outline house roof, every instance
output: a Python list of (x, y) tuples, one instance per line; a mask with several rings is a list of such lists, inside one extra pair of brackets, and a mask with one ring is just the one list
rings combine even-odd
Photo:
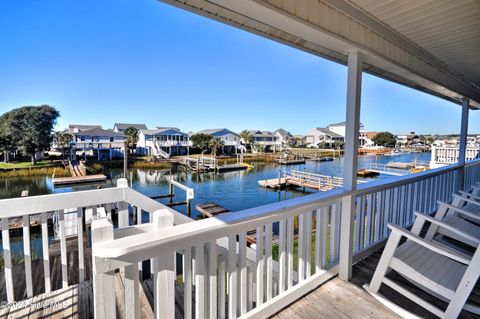
[(93, 128), (93, 129), (82, 131), (78, 133), (75, 134), (77, 134), (85, 136), (97, 136), (116, 137), (123, 137), (124, 135), (120, 133), (116, 133), (113, 131), (109, 130), (105, 130), (101, 128)]
[(225, 128), (218, 128), (216, 129), (205, 129), (198, 132), (196, 133), (200, 133), (207, 134), (213, 136), (222, 136), (228, 134), (232, 134), (236, 136), (240, 136), (238, 134), (232, 131)]
[(340, 122), (327, 125), (329, 126), (327, 127), (334, 126), (344, 126), (346, 125), (346, 121), (344, 121)]
[(343, 138), (343, 136), (332, 131), (327, 128), (320, 128), (318, 127), (314, 129), (316, 130), (330, 136), (330, 137), (335, 138)]
[(134, 127), (138, 130), (146, 130), (147, 128), (148, 127), (144, 124), (137, 124), (119, 123), (115, 123), (114, 126), (114, 128), (116, 128), (119, 130), (124, 130), (128, 128), (129, 127)]
[(156, 129), (159, 130), (163, 130), (170, 129), (178, 131), (180, 131), (180, 129), (176, 127), (161, 127), (157, 126)]
[(284, 138), (291, 136), (293, 135), (289, 132), (281, 128), (273, 132), (276, 133), (277, 133), (281, 135), (283, 139)]
[(269, 131), (251, 130), (250, 129), (250, 134), (256, 137), (274, 137), (275, 135), (275, 134)]
[(69, 130), (72, 131), (75, 129), (76, 129), (79, 131), (84, 131), (93, 129), (97, 128), (102, 129), (102, 126), (100, 125), (92, 125), (74, 124), (69, 124)]

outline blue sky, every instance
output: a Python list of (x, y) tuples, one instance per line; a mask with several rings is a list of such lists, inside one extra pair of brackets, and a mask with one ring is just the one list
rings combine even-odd
[[(19, 1), (0, 1), (0, 113), (25, 105), (51, 104), (61, 111), (58, 128), (66, 127), (69, 123), (100, 124), (107, 128), (117, 122), (144, 123), (150, 126), (177, 126), (186, 131), (195, 131), (205, 128), (226, 127), (233, 130), (252, 129), (272, 130), (282, 127), (296, 134), (305, 134), (307, 129), (342, 121), (345, 115), (346, 67), (283, 45), (153, 0)], [(369, 75), (363, 75), (361, 120), (366, 130), (379, 131), (433, 133), (459, 133), (460, 109), (457, 105)], [(477, 133), (480, 116), (473, 112), (470, 123), (470, 133)]]

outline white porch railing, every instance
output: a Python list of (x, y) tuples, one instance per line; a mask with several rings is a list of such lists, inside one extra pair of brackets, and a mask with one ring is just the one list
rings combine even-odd
[[(56, 219), (56, 232), (59, 238), (61, 268), (62, 288), (88, 279), (85, 270), (86, 256), (91, 257), (85, 253), (84, 236), (89, 237), (88, 229), (90, 220), (100, 218), (96, 213), (103, 208), (110, 220), (112, 211), (118, 213), (118, 228), (129, 226), (128, 205), (132, 206), (134, 211), (140, 214), (138, 220), (141, 220), (140, 212), (152, 213), (159, 209), (168, 209), (175, 216), (175, 223), (183, 223), (191, 221), (191, 219), (127, 187), (127, 180), (119, 180), (119, 187), (114, 188), (39, 196), (17, 198), (0, 200), (0, 215), (2, 235), (5, 287), (8, 302), (24, 299), (22, 294), (16, 293), (14, 289), (14, 277), (13, 270), (14, 266), (20, 267), (23, 263), (27, 298), (34, 297), (34, 290), (38, 292), (38, 287), (34, 287), (32, 277), (43, 276), (44, 293), (60, 287), (52, 287), (52, 281), (49, 236), (49, 225)], [(73, 225), (65, 225), (75, 220), (78, 255), (77, 265), (78, 281), (74, 282), (69, 274), (69, 263), (67, 259), (67, 241), (66, 228)], [(39, 225), (41, 233), (41, 245), (43, 270), (32, 271), (32, 254), (30, 233), (32, 223)], [(12, 253), (10, 230), (13, 217), (16, 225), (20, 222), (24, 250), (23, 259), (19, 265), (14, 265), (13, 260), (17, 259)], [(138, 227), (141, 231), (151, 229), (149, 223)], [(77, 218), (64, 218), (68, 214), (74, 214)], [(92, 217), (84, 216), (88, 212)], [(122, 235), (123, 230), (117, 232)]]
[[(356, 195), (355, 233), (353, 245), (354, 261), (364, 257), (381, 247), (388, 236), (387, 224), (392, 223), (405, 227), (413, 223), (413, 211), (419, 211), (429, 213), (434, 211), (438, 200), (448, 201), (459, 188), (459, 172), (464, 169), (466, 185), (479, 180), (480, 160), (463, 165), (455, 165), (388, 180), (381, 180), (359, 186), (357, 190), (348, 192), (341, 189), (311, 195), (183, 225), (172, 226), (171, 216), (163, 210), (155, 213), (155, 231), (119, 238), (108, 222), (98, 222), (98, 232), (105, 235), (103, 240), (93, 242), (95, 275), (99, 281), (94, 291), (97, 317), (115, 318), (115, 293), (101, 288), (113, 280), (113, 270), (125, 268), (125, 274), (137, 274), (139, 261), (154, 259), (154, 297), (156, 318), (173, 318), (175, 314), (175, 302), (183, 304), (185, 318), (207, 318), (266, 317), (276, 312), (338, 273), (340, 245), (341, 205), (343, 197)], [(136, 318), (139, 313), (138, 296), (125, 298), (127, 317)], [(184, 293), (183, 300), (175, 300), (175, 280), (180, 275)], [(248, 246), (245, 235), (252, 230), (256, 230), (257, 245)], [(175, 253), (183, 255), (183, 263), (181, 267), (174, 268)], [(138, 285), (138, 276), (133, 275), (128, 278), (133, 288)]]

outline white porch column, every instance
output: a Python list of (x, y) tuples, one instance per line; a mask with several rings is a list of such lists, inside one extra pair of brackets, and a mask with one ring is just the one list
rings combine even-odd
[[(469, 98), (464, 97), (462, 100), (461, 127), (460, 138), (459, 153), (458, 164), (464, 165), (465, 163), (466, 149), (468, 130), (469, 106)], [(459, 170), (458, 181), (458, 188), (463, 190), (464, 172), (464, 166)]]
[(345, 191), (353, 191), (351, 195), (344, 197), (342, 201), (341, 233), (340, 242), (339, 271), (339, 276), (344, 280), (349, 280), (351, 276), (353, 251), (353, 242), (355, 203), (356, 196), (355, 193), (357, 181), (358, 152), (360, 121), (362, 67), (362, 54), (356, 50), (349, 53), (348, 58), (347, 98), (346, 103), (346, 125), (345, 138), (344, 161), (343, 186)]

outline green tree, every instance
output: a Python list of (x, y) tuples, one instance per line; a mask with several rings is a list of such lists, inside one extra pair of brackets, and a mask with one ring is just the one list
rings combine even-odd
[(125, 139), (125, 143), (126, 149), (131, 153), (136, 147), (137, 142), (138, 144), (138, 129), (132, 126), (129, 127), (124, 130)]
[(209, 147), (212, 151), (213, 156), (216, 156), (218, 152), (218, 150), (222, 148), (225, 144), (223, 140), (219, 137), (214, 137), (210, 140), (209, 145)]
[(396, 136), (389, 132), (380, 132), (373, 138), (373, 142), (377, 145), (387, 147), (395, 147), (396, 143)]
[(15, 151), (15, 145), (13, 139), (11, 135), (10, 125), (11, 117), (9, 113), (6, 113), (0, 116), (0, 152), (2, 152), (4, 156), (4, 162), (8, 162), (9, 160), (9, 153)]
[(247, 130), (243, 130), (240, 134), (240, 138), (242, 139), (244, 143), (247, 148), (253, 144), (254, 140), (254, 138), (252, 134)]
[(193, 145), (193, 147), (200, 149), (203, 153), (207, 151), (209, 149), (211, 141), (213, 138), (212, 136), (207, 134), (201, 133), (196, 133), (198, 134), (193, 134), (190, 139)]
[(35, 156), (37, 152), (46, 150), (50, 147), (52, 140), (52, 131), (57, 119), (60, 115), (59, 111), (48, 105), (43, 105), (39, 106), (26, 106), (15, 109), (7, 113), (9, 120), (7, 128), (12, 139), (12, 141), (16, 148), (25, 154), (31, 156), (32, 164), (36, 164), (36, 160)]
[(55, 133), (55, 139), (56, 137), (58, 147), (61, 149), (62, 153), (62, 158), (65, 158), (65, 154), (67, 149), (69, 148), (70, 144), (74, 139), (74, 137), (71, 133), (67, 132), (62, 132), (60, 131)]

